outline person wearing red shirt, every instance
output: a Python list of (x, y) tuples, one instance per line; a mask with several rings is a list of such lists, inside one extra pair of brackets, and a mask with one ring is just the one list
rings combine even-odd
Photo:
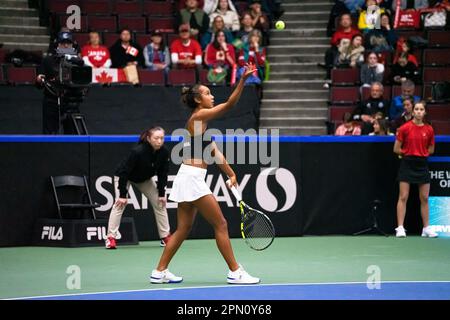
[(201, 67), (202, 61), (202, 50), (200, 44), (196, 40), (191, 38), (190, 33), (190, 28), (188, 24), (182, 24), (179, 28), (179, 38), (174, 40), (171, 45), (170, 52), (171, 50), (171, 57), (172, 63), (174, 68), (189, 69)]
[[(234, 47), (226, 42), (226, 36), (224, 31), (218, 31), (214, 36), (214, 41), (206, 46), (205, 59), (205, 63), (209, 69), (208, 73), (209, 81), (214, 83), (216, 80), (220, 82), (226, 78), (230, 79), (232, 84), (235, 81), (234, 76), (236, 68), (235, 55)], [(233, 71), (231, 77), (229, 71)]]
[(419, 188), (419, 194), (421, 205), (421, 213), (423, 224), (422, 237), (438, 237), (429, 225), (429, 212), (428, 199), (430, 188), (430, 175), (427, 162), (427, 157), (434, 153), (435, 147), (435, 140), (433, 128), (428, 124), (423, 121), (426, 114), (426, 105), (424, 101), (419, 101), (414, 105), (413, 114), (413, 119), (402, 126), (397, 130), (396, 140), (394, 146), (394, 152), (401, 158), (401, 162), (398, 175), (399, 187), (399, 196), (397, 206), (397, 218), (398, 226), (396, 229), (396, 237), (406, 237), (406, 231), (403, 226), (406, 213), (406, 206), (409, 194), (410, 184), (418, 184)]
[(81, 55), (86, 66), (89, 66), (93, 68), (109, 68), (111, 65), (110, 53), (107, 47), (100, 44), (100, 37), (98, 32), (93, 31), (89, 33), (89, 43), (83, 47), (81, 51)]

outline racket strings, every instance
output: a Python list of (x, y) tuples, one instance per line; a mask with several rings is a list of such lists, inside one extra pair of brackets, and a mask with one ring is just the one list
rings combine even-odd
[(275, 235), (274, 227), (268, 218), (264, 215), (256, 211), (251, 210), (246, 212), (243, 223), (243, 229), (246, 240), (251, 247), (258, 250), (262, 250), (268, 247), (272, 242)]

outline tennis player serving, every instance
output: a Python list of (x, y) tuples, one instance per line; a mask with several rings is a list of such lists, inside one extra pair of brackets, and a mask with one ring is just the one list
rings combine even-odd
[(261, 279), (250, 276), (236, 260), (233, 251), (229, 237), (227, 222), (217, 201), (205, 181), (207, 170), (207, 164), (203, 156), (205, 150), (210, 150), (212, 156), (222, 172), (226, 174), (230, 180), (230, 186), (237, 186), (236, 175), (214, 142), (204, 141), (203, 136), (209, 121), (219, 118), (232, 108), (238, 101), (243, 91), (245, 80), (255, 72), (255, 66), (251, 64), (245, 66), (245, 71), (239, 82), (229, 98), (225, 103), (214, 106), (214, 99), (209, 88), (203, 85), (198, 84), (188, 88), (183, 88), (182, 94), (183, 102), (193, 111), (185, 126), (190, 135), (183, 145), (188, 150), (200, 149), (200, 146), (195, 147), (195, 143), (201, 143), (202, 156), (198, 159), (197, 155), (185, 157), (174, 180), (169, 199), (178, 203), (177, 218), (177, 229), (164, 249), (157, 268), (153, 270), (150, 279), (150, 283), (179, 283), (184, 279), (173, 274), (168, 270), (168, 266), (178, 249), (189, 234), (198, 211), (209, 222), (214, 229), (216, 242), (219, 250), (228, 265), (229, 270), (226, 281), (230, 284), (258, 284)]

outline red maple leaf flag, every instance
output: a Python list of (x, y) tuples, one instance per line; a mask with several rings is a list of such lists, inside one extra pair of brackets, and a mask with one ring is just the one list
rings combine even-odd
[(118, 73), (117, 69), (111, 68), (93, 68), (92, 71), (92, 82), (95, 83), (108, 83), (117, 82), (118, 80)]

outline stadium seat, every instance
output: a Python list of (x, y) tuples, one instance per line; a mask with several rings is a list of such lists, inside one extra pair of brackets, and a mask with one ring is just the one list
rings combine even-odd
[[(81, 16), (80, 19), (81, 24), (80, 27), (82, 28), (78, 29), (70, 29), (73, 31), (83, 32), (87, 32), (88, 30), (87, 16)], [(59, 16), (59, 25), (62, 27), (67, 25), (67, 21), (70, 16), (65, 14)]]
[(80, 1), (76, 0), (49, 0), (48, 3), (48, 7), (50, 12), (56, 14), (66, 14), (67, 12), (67, 8), (72, 5), (76, 5), (80, 6)]
[(352, 86), (358, 84), (360, 81), (360, 72), (358, 68), (340, 68), (336, 69), (332, 69), (331, 75), (332, 85), (347, 85)]
[(450, 67), (439, 67), (435, 68), (425, 67), (423, 73), (423, 79), (424, 83), (441, 82), (445, 81), (449, 81), (450, 77)]
[(343, 116), (346, 112), (348, 112), (352, 113), (355, 108), (355, 106), (330, 106), (328, 112), (329, 110), (329, 115), (328, 117), (329, 121), (334, 122), (342, 122)]
[(77, 41), (80, 46), (81, 47), (82, 47), (89, 42), (89, 33), (73, 33), (74, 39)]
[(145, 32), (146, 30), (146, 19), (143, 17), (135, 17), (119, 16), (118, 22), (119, 26), (119, 30), (125, 27), (129, 28), (131, 31), (136, 32)]
[(140, 44), (143, 49), (147, 44), (149, 44), (151, 41), (151, 35), (149, 34), (135, 34), (135, 41), (139, 44)]
[(0, 63), (0, 84), (4, 84), (5, 83), (5, 79), (3, 71), (3, 67)]
[(236, 9), (240, 15), (241, 17), (242, 15), (242, 14), (248, 10), (248, 2), (247, 2), (244, 1), (234, 2)]
[(100, 15), (107, 15), (111, 13), (110, 1), (106, 0), (82, 0), (81, 4), (82, 14), (91, 15), (99, 14)]
[(0, 64), (5, 62), (5, 58), (8, 52), (9, 51), (3, 48), (0, 48)]
[[(401, 95), (401, 87), (400, 85), (396, 85), (392, 87), (392, 97), (398, 96)], [(423, 87), (420, 85), (416, 85), (415, 88), (415, 93), (413, 93), (417, 96), (422, 97), (423, 91)]]
[(435, 134), (436, 135), (450, 135), (450, 121), (432, 121), (432, 127), (434, 128)]
[(164, 72), (163, 70), (151, 71), (153, 70), (138, 69), (139, 79), (141, 84), (144, 85), (160, 85), (164, 86), (165, 84), (165, 77)]
[(175, 30), (175, 19), (171, 17), (172, 18), (159, 18), (149, 17), (148, 20), (148, 31), (158, 30), (162, 32), (169, 33), (173, 33)]
[(178, 70), (170, 70), (168, 76), (168, 84), (171, 85), (175, 86), (184, 85), (192, 85), (196, 83), (196, 73), (194, 69), (180, 69)]
[(167, 44), (170, 46), (173, 41), (178, 38), (179, 38), (179, 35), (175, 33), (168, 33), (167, 36)]
[[(390, 86), (383, 86), (384, 88), (383, 94), (383, 98), (387, 100), (391, 100), (392, 96), (392, 90)], [(370, 95), (370, 87), (365, 87), (363, 88), (362, 89), (362, 100), (365, 101), (369, 99)]]
[(143, 5), (143, 11), (145, 15), (152, 16), (173, 16), (173, 7), (171, 2), (157, 1), (145, 1)]
[(108, 47), (110, 47), (119, 39), (120, 35), (117, 33), (103, 33), (103, 44)]
[(117, 30), (117, 26), (116, 17), (112, 16), (89, 16), (88, 19), (88, 26), (90, 30), (93, 30), (101, 32), (106, 31), (112, 32), (116, 32)]
[(7, 81), (12, 84), (34, 84), (36, 79), (36, 68), (34, 67), (22, 67), (18, 68), (18, 67), (9, 66), (7, 69)]
[(450, 104), (428, 104), (427, 109), (427, 116), (430, 121), (436, 120), (440, 121), (445, 120), (449, 120), (450, 118)]
[(443, 49), (426, 49), (424, 52), (424, 59), (423, 64), (426, 66), (446, 66), (450, 65), (450, 48), (449, 50)]
[(332, 104), (345, 104), (347, 105), (352, 104), (356, 104), (359, 100), (359, 87), (331, 87), (330, 98), (331, 105)]
[(142, 5), (141, 1), (117, 1), (114, 8), (113, 13), (119, 15), (127, 15), (142, 16)]
[(450, 47), (450, 31), (444, 31), (430, 30), (428, 33), (428, 39), (429, 43), (428, 46), (431, 47)]

